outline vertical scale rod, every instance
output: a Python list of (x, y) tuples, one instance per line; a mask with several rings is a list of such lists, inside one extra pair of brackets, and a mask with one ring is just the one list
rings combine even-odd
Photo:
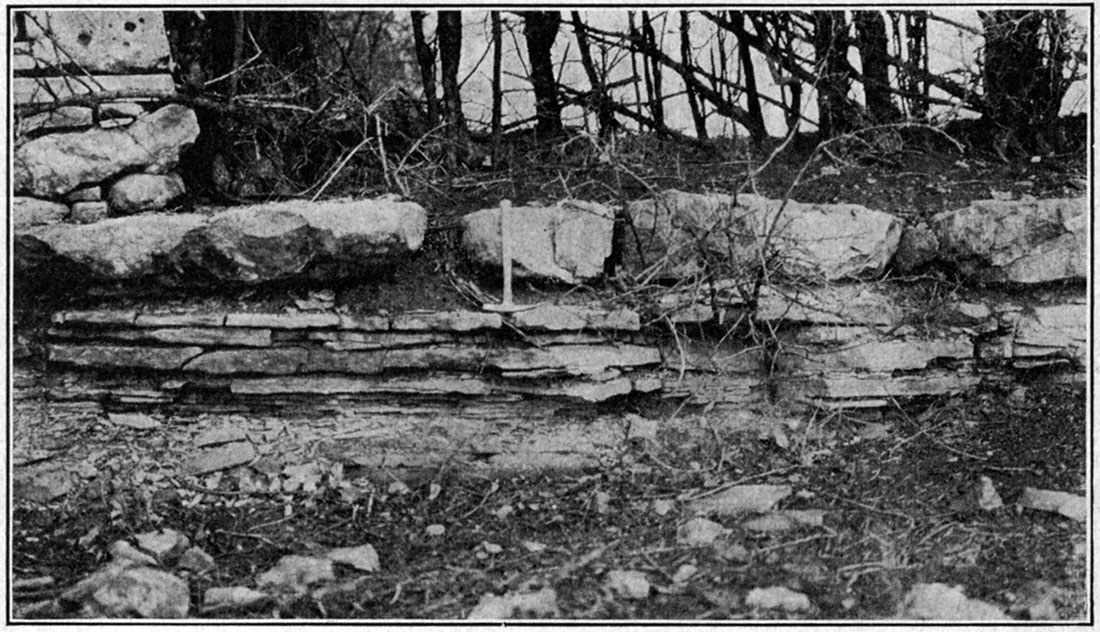
[(500, 218), (501, 250), (503, 273), (503, 287), (502, 306), (513, 306), (512, 272), (513, 264), (511, 250), (511, 233), (510, 229), (511, 219), (511, 200), (504, 199), (500, 203)]

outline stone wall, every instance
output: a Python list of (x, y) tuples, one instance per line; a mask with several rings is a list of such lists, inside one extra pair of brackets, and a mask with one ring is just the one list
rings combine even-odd
[(12, 222), (18, 228), (67, 222), (85, 224), (116, 216), (166, 209), (186, 193), (182, 178), (174, 171), (182, 151), (196, 140), (199, 130), (194, 111), (179, 105), (165, 105), (175, 94), (168, 43), (161, 11), (14, 11), (15, 23), (11, 100), (16, 109), (12, 179), (17, 197), (12, 202)]

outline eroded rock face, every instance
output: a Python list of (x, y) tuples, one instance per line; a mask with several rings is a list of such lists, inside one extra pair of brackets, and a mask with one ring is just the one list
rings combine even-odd
[(1008, 201), (990, 200), (978, 201), (963, 209), (941, 213), (932, 218), (931, 225), (940, 244), (939, 259), (955, 262), (963, 273), (969, 276), (978, 276), (986, 280), (1032, 283), (1087, 277), (1089, 268), (1087, 240), (1088, 230), (1088, 201), (1085, 197), (1060, 199)]
[(897, 249), (903, 225), (900, 220), (888, 214), (851, 204), (805, 204), (793, 201), (782, 202), (754, 195), (692, 194), (669, 189), (655, 198), (632, 202), (626, 210), (632, 224), (623, 237), (624, 264), (631, 273), (637, 274), (654, 265), (659, 267), (658, 277), (683, 278), (716, 266), (731, 271), (755, 267), (765, 258), (784, 272), (815, 280), (835, 280), (855, 278), (874, 278), (881, 275)]
[[(510, 234), (512, 255), (517, 266), (514, 273), (519, 277), (552, 279), (570, 283), (576, 283), (595, 278), (603, 273), (604, 263), (611, 253), (614, 212), (606, 206), (585, 201), (565, 200), (553, 206), (521, 206), (510, 210)], [(480, 263), (497, 268), (501, 267), (500, 208), (490, 208), (463, 217), (463, 244), (468, 253)]]
[(13, 176), (16, 191), (46, 198), (62, 196), (83, 184), (95, 183), (129, 170), (142, 170), (148, 173), (164, 173), (176, 165), (182, 150), (197, 139), (199, 129), (195, 112), (181, 105), (170, 104), (140, 118), (127, 127), (110, 129), (94, 128), (79, 132), (52, 134), (29, 141), (15, 150)]
[(31, 11), (26, 23), (31, 47), (31, 56), (39, 67), (55, 67), (74, 64), (88, 72), (119, 74), (153, 70), (170, 71), (170, 52), (162, 11), (96, 11), (92, 12), (46, 11)]

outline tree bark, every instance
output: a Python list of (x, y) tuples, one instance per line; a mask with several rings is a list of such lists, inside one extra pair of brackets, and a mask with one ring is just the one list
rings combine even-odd
[(881, 124), (897, 121), (900, 117), (900, 113), (893, 102), (890, 86), (888, 55), (888, 41), (885, 20), (880, 11), (856, 11), (855, 19), (862, 69), (866, 108), (873, 124)]
[(814, 31), (813, 43), (819, 76), (817, 84), (819, 119), (818, 127), (823, 138), (830, 138), (854, 129), (856, 122), (852, 120), (852, 113), (848, 97), (848, 80), (846, 56), (847, 50), (846, 32), (847, 26), (843, 12), (835, 11), (816, 11), (813, 13)]
[[(912, 11), (906, 13), (906, 49), (907, 55), (906, 62), (914, 68), (922, 68), (927, 72), (927, 14), (922, 11)], [(918, 72), (906, 70), (902, 72), (904, 77), (903, 87), (910, 93), (927, 95), (928, 86), (927, 82), (922, 82)], [(929, 107), (928, 101), (915, 97), (908, 98), (910, 117), (917, 119), (927, 118)]]
[(491, 160), (494, 169), (498, 167), (500, 158), (502, 134), (502, 89), (501, 85), (502, 65), (502, 19), (499, 11), (490, 11), (493, 53), (492, 88), (492, 104), (491, 123), (492, 151)]
[(424, 30), (425, 11), (412, 11), (411, 14), (415, 53), (420, 71), (425, 101), (427, 110), (428, 126), (435, 127), (439, 122), (440, 115), (436, 89), (435, 61), (436, 51), (427, 41)]
[(747, 122), (750, 135), (757, 143), (762, 142), (768, 135), (763, 116), (759, 93), (755, 79), (755, 68), (752, 58), (752, 50), (745, 36), (744, 25), (744, 14), (738, 11), (730, 11), (730, 20), (735, 26), (734, 34), (738, 42), (738, 49), (744, 74), (744, 84), (748, 117)]
[[(680, 50), (682, 63), (686, 72), (694, 74), (695, 64), (691, 48), (690, 33), (690, 22), (687, 11), (680, 11)], [(705, 117), (692, 82), (685, 82), (686, 93), (693, 122), (697, 137), (701, 140), (706, 140), (708, 136)]]
[(555, 77), (551, 53), (559, 28), (561, 20), (560, 12), (552, 11), (523, 11), (524, 29), (530, 66), (530, 77), (535, 97), (536, 121), (536, 136), (541, 139), (558, 137), (562, 133), (561, 111), (562, 107), (558, 95), (557, 81)]
[(449, 147), (446, 154), (448, 168), (455, 168), (467, 153), (467, 131), (463, 113), (458, 74), (462, 43), (462, 13), (457, 11), (438, 11), (437, 37), (441, 63), (442, 111)]
[(605, 79), (596, 68), (593, 60), (585, 26), (578, 11), (571, 11), (571, 20), (579, 50), (582, 64), (590, 84), (589, 108), (596, 113), (599, 138), (606, 138), (618, 125), (614, 115), (614, 109), (609, 102), (610, 98), (606, 88)]
[(648, 11), (641, 11), (641, 23), (643, 46), (643, 54), (649, 71), (648, 75), (650, 79), (649, 89), (650, 109), (652, 118), (663, 127), (665, 123), (663, 104), (663, 84), (660, 64), (656, 57), (653, 53), (659, 50), (656, 36)]

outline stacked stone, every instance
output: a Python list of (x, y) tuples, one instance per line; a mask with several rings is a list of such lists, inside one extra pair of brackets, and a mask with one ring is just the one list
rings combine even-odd
[[(12, 99), (17, 109), (13, 179), (16, 196), (12, 205), (12, 222), (17, 229), (63, 222), (86, 224), (117, 216), (167, 209), (185, 193), (183, 179), (174, 171), (182, 151), (196, 140), (199, 130), (194, 112), (180, 105), (160, 105), (176, 93), (169, 71), (169, 49), (161, 12), (141, 11), (66, 12), (62, 11), (25, 11), (17, 15), (20, 28), (15, 46)], [(75, 65), (85, 74), (77, 79), (66, 72)], [(114, 99), (111, 95), (136, 95)]]

